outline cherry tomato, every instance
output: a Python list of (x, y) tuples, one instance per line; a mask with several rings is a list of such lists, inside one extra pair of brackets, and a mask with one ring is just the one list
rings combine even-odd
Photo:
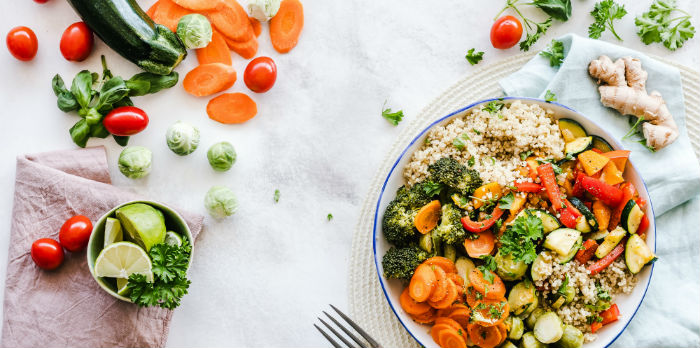
[(146, 113), (142, 110), (136, 107), (130, 106), (123, 106), (112, 110), (103, 120), (103, 124), (105, 127), (111, 134), (119, 136), (130, 136), (138, 133), (145, 129), (149, 123), (149, 119)]
[(259, 57), (252, 60), (247, 66), (244, 73), (244, 81), (247, 87), (252, 91), (258, 93), (263, 93), (272, 88), (276, 80), (277, 72), (275, 61), (268, 57)]
[(86, 247), (93, 228), (91, 221), (86, 217), (82, 215), (76, 215), (65, 221), (60, 230), (59, 235), (59, 240), (62, 246), (67, 250), (71, 252), (77, 252), (81, 251)]
[(48, 0), (34, 0), (35, 2), (43, 4), (44, 3), (48, 2)]
[(32, 243), (31, 250), (31, 256), (36, 265), (41, 268), (47, 270), (52, 270), (60, 266), (64, 259), (64, 254), (63, 249), (60, 244), (56, 240), (48, 238), (41, 238)]
[(93, 33), (91, 29), (83, 22), (77, 22), (70, 25), (64, 32), (61, 38), (60, 45), (60, 50), (65, 59), (72, 61), (82, 61), (88, 57), (92, 50), (94, 42)]
[(17, 59), (23, 61), (28, 61), (33, 59), (37, 52), (38, 48), (38, 43), (36, 35), (29, 27), (22, 26), (11, 29), (6, 38), (6, 44), (11, 54)]
[(523, 30), (521, 23), (517, 18), (507, 15), (496, 20), (492, 26), (490, 34), (490, 39), (494, 48), (505, 49), (512, 47), (519, 42), (522, 36)]

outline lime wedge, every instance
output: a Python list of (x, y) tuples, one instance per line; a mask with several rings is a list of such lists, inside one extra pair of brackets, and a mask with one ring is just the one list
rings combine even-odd
[(104, 241), (104, 248), (111, 244), (118, 242), (123, 241), (123, 231), (120, 223), (118, 219), (108, 217), (105, 224)]
[(170, 245), (178, 246), (178, 247), (182, 245), (182, 237), (178, 234), (174, 232), (170, 231), (168, 231), (165, 236), (165, 243), (169, 244)]
[(147, 251), (154, 245), (163, 242), (165, 237), (166, 229), (163, 213), (152, 206), (142, 203), (134, 203), (119, 208), (115, 213), (130, 240), (135, 242)]
[(95, 263), (94, 270), (96, 276), (101, 277), (127, 278), (132, 274), (144, 274), (149, 281), (153, 281), (152, 265), (149, 257), (145, 250), (133, 243), (129, 242), (116, 242), (103, 249), (98, 256)]
[(130, 293), (130, 289), (127, 288), (128, 280), (129, 279), (121, 278), (116, 278), (116, 279), (118, 294), (122, 296), (126, 296)]

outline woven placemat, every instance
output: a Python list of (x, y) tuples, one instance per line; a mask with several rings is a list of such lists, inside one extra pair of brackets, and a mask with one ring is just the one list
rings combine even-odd
[[(417, 343), (405, 330), (393, 313), (381, 289), (375, 269), (372, 247), (372, 229), (376, 203), (379, 197), (381, 185), (393, 163), (413, 137), (435, 120), (474, 101), (503, 95), (498, 83), (500, 79), (516, 71), (534, 56), (535, 51), (518, 55), (481, 68), (472, 74), (465, 76), (446, 90), (425, 107), (411, 123), (403, 129), (391, 148), (373, 180), (361, 210), (360, 218), (354, 232), (350, 260), (349, 289), (349, 304), (352, 317), (374, 337), (386, 347), (418, 347)], [(686, 110), (686, 119), (687, 127), (696, 156), (700, 157), (700, 73), (694, 70), (659, 57), (652, 57), (658, 60), (678, 68), (681, 73)]]

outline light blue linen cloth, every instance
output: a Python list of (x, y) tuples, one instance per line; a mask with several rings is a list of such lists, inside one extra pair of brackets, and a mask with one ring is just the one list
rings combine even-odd
[[(645, 180), (655, 212), (657, 226), (656, 243), (658, 257), (647, 294), (637, 314), (623, 334), (614, 342), (613, 347), (700, 347), (700, 169), (687, 134), (680, 72), (675, 68), (652, 59), (639, 52), (605, 42), (569, 34), (557, 39), (563, 42), (565, 58), (560, 67), (551, 67), (548, 59), (538, 55), (526, 64), (522, 69), (499, 81), (504, 93), (509, 96), (534, 97), (542, 98), (548, 89), (555, 93), (559, 103), (573, 108), (601, 126), (627, 149), (632, 151), (630, 158)], [(661, 92), (679, 128), (680, 136), (675, 142), (654, 153), (634, 141), (620, 140), (630, 129), (627, 116), (622, 116), (615, 110), (607, 108), (601, 104), (596, 82), (588, 73), (588, 63), (602, 55), (607, 55), (613, 60), (627, 56), (639, 58), (648, 74), (647, 90)]]

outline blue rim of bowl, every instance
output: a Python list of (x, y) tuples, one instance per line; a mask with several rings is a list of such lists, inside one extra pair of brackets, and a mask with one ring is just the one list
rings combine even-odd
[[(556, 102), (550, 102), (542, 99), (526, 97), (502, 97), (481, 100), (468, 105), (436, 120), (419, 133), (406, 147), (392, 166), (382, 186), (375, 210), (373, 225), (373, 250), (375, 267), (379, 281), (386, 299), (395, 316), (412, 338), (422, 346), (427, 347), (408, 328), (397, 312), (392, 303), (387, 292), (383, 277), (379, 270), (376, 246), (377, 234), (377, 222), (379, 214), (379, 209), (386, 186), (391, 176), (401, 160), (412, 146), (419, 139), (428, 131), (445, 120), (481, 104), (493, 101), (514, 100), (512, 101), (521, 100), (543, 102), (561, 107), (571, 111), (586, 118), (586, 116), (567, 106)], [(653, 274), (654, 263), (652, 263), (649, 277), (641, 299), (634, 312), (629, 318), (622, 329), (618, 333), (605, 347), (612, 345), (626, 329), (636, 314), (644, 300)], [(613, 143), (619, 148), (622, 148), (602, 127), (598, 126), (604, 133), (607, 139), (613, 139)], [(656, 222), (654, 218), (654, 251), (656, 253)], [(643, 178), (640, 174), (639, 177), (647, 193), (648, 189)], [(654, 217), (655, 215), (652, 202), (649, 199), (649, 206)], [(632, 163), (633, 168), (636, 169)]]

